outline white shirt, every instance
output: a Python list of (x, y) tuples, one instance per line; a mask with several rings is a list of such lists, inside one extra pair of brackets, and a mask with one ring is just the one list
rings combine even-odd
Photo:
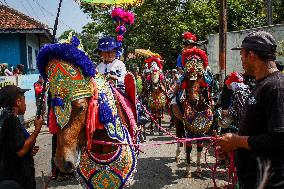
[(106, 64), (104, 63), (100, 63), (97, 67), (98, 73), (103, 74), (108, 74), (115, 75), (118, 79), (118, 84), (123, 85), (124, 85), (124, 78), (127, 72), (126, 69), (125, 64), (121, 61), (117, 59), (116, 59), (111, 63)]

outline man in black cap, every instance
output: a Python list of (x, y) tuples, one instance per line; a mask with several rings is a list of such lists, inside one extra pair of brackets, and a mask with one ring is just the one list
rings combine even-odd
[[(237, 168), (239, 183), (241, 189), (263, 188), (284, 188), (284, 100), (284, 75), (279, 72), (275, 64), (276, 54), (276, 41), (270, 33), (263, 31), (251, 32), (243, 41), (240, 49), (242, 64), (245, 71), (255, 76), (257, 83), (252, 92), (247, 99), (244, 109), (244, 114), (240, 126), (239, 134), (228, 133), (222, 136), (218, 137), (218, 143), (225, 153), (235, 151), (236, 157), (235, 164)], [(270, 162), (270, 167), (268, 176), (264, 174), (264, 166), (266, 162)], [(261, 171), (258, 167), (262, 167)]]
[(33, 156), (37, 153), (39, 148), (36, 146), (34, 146), (37, 137), (42, 127), (43, 122), (42, 118), (37, 119), (34, 123), (35, 127), (35, 131), (30, 135), (20, 122), (17, 116), (20, 115), (24, 115), (26, 109), (25, 98), (24, 93), (29, 90), (25, 89), (22, 89), (14, 85), (4, 86), (0, 91), (0, 107), (1, 111), (0, 120), (0, 180), (1, 184), (3, 181), (12, 180), (16, 181), (19, 185), (25, 189), (34, 189), (36, 188), (34, 167)]

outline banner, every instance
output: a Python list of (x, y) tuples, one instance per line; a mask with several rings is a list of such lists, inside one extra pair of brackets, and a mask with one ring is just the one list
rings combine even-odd
[(15, 76), (0, 76), (0, 89), (5, 86), (10, 85), (17, 85), (17, 77)]

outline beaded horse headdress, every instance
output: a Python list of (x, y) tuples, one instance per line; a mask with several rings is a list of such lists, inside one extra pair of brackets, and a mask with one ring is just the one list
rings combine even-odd
[(79, 39), (75, 36), (69, 35), (69, 38), (61, 43), (51, 44), (46, 45), (41, 49), (37, 58), (37, 63), (39, 71), (42, 76), (45, 80), (49, 79), (49, 86), (52, 98), (52, 109), (56, 117), (57, 124), (62, 128), (69, 122), (71, 111), (72, 110), (71, 103), (73, 101), (85, 97), (91, 97), (93, 93), (92, 83), (90, 79), (95, 76), (95, 69), (92, 62), (85, 53), (80, 45)]
[(148, 69), (151, 71), (157, 70), (161, 70), (163, 67), (163, 63), (162, 65), (163, 60), (159, 57), (161, 56), (151, 56), (151, 57), (143, 61), (146, 62), (148, 65)]
[(184, 51), (183, 50), (182, 57), (182, 63), (184, 67), (186, 72), (190, 74), (190, 78), (193, 80), (195, 80), (196, 79), (198, 75), (203, 75), (207, 66), (208, 66), (208, 58), (206, 54), (203, 50), (196, 48), (192, 48)]

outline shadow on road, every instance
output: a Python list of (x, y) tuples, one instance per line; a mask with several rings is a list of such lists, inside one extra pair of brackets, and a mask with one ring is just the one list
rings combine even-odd
[[(79, 182), (74, 178), (66, 181), (60, 181), (60, 182), (55, 180), (51, 180), (48, 185), (48, 188), (54, 187), (67, 186), (67, 185), (70, 186), (74, 186), (72, 185), (78, 186), (79, 184)], [(43, 182), (42, 177), (36, 177), (37, 187), (37, 189), (44, 189), (43, 184)], [(45, 186), (47, 183), (50, 179), (49, 175), (44, 177), (45, 182)]]
[(166, 164), (171, 163), (175, 160), (174, 159), (167, 157), (150, 157), (152, 158), (142, 159), (138, 159), (138, 165), (137, 172), (134, 178), (135, 182), (134, 183), (131, 187), (128, 188), (133, 189), (142, 189), (149, 188), (158, 189), (163, 188), (163, 187), (168, 185), (177, 183), (178, 176), (172, 173), (172, 169)]

